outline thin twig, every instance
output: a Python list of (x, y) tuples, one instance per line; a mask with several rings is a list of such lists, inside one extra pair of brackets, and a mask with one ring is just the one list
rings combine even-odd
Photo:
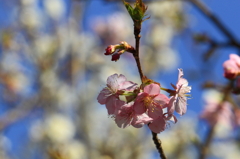
[(201, 2), (198, 0), (190, 0), (188, 1), (194, 5), (192, 6), (194, 6), (208, 19), (229, 39), (232, 44), (233, 45), (238, 48), (240, 48), (240, 45), (238, 41), (234, 36), (224, 25), (208, 8)]
[(142, 71), (139, 55), (139, 49), (140, 41), (141, 35), (140, 37), (141, 27), (138, 27), (134, 25), (134, 33), (136, 42), (135, 45), (135, 53), (133, 53), (135, 60), (137, 64), (138, 71), (142, 82), (143, 82), (143, 76), (144, 76)]
[(35, 96), (30, 98), (20, 103), (16, 108), (9, 111), (0, 117), (0, 131), (1, 131), (8, 126), (27, 116), (36, 106), (36, 105), (39, 101), (39, 97), (37, 95)]
[(199, 155), (199, 159), (205, 159), (207, 154), (208, 154), (208, 150), (212, 140), (214, 136), (214, 132), (215, 126), (211, 126), (207, 134), (205, 142), (201, 145)]
[[(207, 134), (205, 142), (201, 145), (199, 152), (199, 159), (205, 159), (208, 153), (209, 147), (211, 143), (214, 136), (215, 125), (212, 125), (209, 130)], [(219, 107), (221, 106), (223, 102), (228, 100), (229, 98), (229, 94), (230, 94), (233, 87), (233, 81), (231, 81), (225, 86), (227, 87), (223, 88), (223, 97), (221, 103), (220, 105), (219, 103)], [(217, 111), (220, 111), (222, 109), (217, 109)], [(219, 112), (217, 112), (215, 112), (217, 113)]]

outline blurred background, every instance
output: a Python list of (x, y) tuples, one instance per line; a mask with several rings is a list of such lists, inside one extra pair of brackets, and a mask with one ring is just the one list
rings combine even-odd
[[(124, 6), (120, 0), (0, 0), (0, 125), (0, 159), (159, 159), (158, 154), (151, 139), (151, 133), (147, 126), (140, 129), (129, 127), (121, 130), (108, 115), (104, 105), (100, 105), (97, 101), (98, 94), (106, 85), (106, 78), (115, 73), (124, 74), (128, 80), (141, 84), (135, 62), (131, 54), (124, 54), (118, 62), (112, 62), (110, 57), (104, 55), (105, 49), (108, 45), (117, 44), (121, 41), (125, 41), (134, 46), (133, 23)], [(240, 49), (231, 45), (225, 45), (230, 41), (214, 23), (202, 14), (193, 3), (187, 1), (169, 0), (145, 0), (148, 7), (147, 14), (152, 17), (143, 23), (140, 54), (144, 75), (160, 83), (165, 88), (171, 88), (170, 83), (176, 84), (178, 73), (177, 68), (184, 68), (184, 76), (192, 87), (191, 98), (188, 102), (188, 112), (182, 117), (176, 115), (179, 123), (169, 124), (167, 130), (157, 136), (163, 141), (163, 147), (169, 159), (196, 159), (203, 146), (208, 147), (210, 153), (204, 158), (215, 159), (235, 159), (240, 158), (240, 112), (236, 113), (235, 109), (226, 110), (227, 113), (221, 115), (219, 120), (212, 127), (208, 113), (213, 109), (209, 103), (219, 103), (223, 97), (222, 89), (228, 82), (223, 76), (222, 63), (229, 58), (230, 53), (240, 54)], [(240, 1), (228, 0), (204, 0), (206, 7), (216, 15), (236, 40), (240, 38), (240, 23), (239, 19), (240, 11)], [(206, 144), (206, 138), (214, 126), (214, 133), (209, 144)], [(240, 98), (236, 95), (232, 95), (235, 105), (240, 102)]]

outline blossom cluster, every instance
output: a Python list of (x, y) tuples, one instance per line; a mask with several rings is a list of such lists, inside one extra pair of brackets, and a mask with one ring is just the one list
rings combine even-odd
[[(114, 119), (119, 128), (124, 128), (131, 125), (136, 128), (139, 128), (146, 124), (147, 124), (152, 131), (156, 133), (160, 133), (166, 129), (168, 120), (173, 120), (176, 124), (177, 119), (174, 115), (175, 110), (179, 115), (184, 115), (187, 110), (187, 97), (191, 90), (187, 80), (183, 78), (183, 70), (179, 68), (179, 73), (178, 80), (176, 85), (171, 84), (174, 90), (162, 88), (160, 84), (149, 79), (139, 87), (136, 83), (127, 80), (125, 76), (121, 74), (114, 74), (108, 77), (107, 82), (107, 86), (100, 93), (97, 98), (98, 102), (101, 104), (105, 104), (109, 115)], [(167, 91), (170, 97), (168, 97), (160, 92), (161, 89)]]

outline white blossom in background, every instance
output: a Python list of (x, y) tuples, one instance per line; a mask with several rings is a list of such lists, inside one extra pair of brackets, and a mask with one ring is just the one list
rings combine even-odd
[(237, 144), (234, 142), (236, 141), (234, 141), (230, 139), (231, 140), (227, 140), (223, 142), (213, 142), (211, 147), (210, 145), (210, 156), (212, 157), (224, 159), (235, 159), (239, 158), (240, 154), (239, 148)]
[(36, 121), (33, 121), (30, 127), (29, 132), (31, 140), (35, 142), (39, 142), (44, 139), (45, 132), (43, 131), (45, 131), (44, 128), (43, 121), (39, 120), (34, 120)]
[[(72, 108), (73, 107), (77, 107), (76, 105), (78, 101), (78, 91), (74, 89), (68, 85), (67, 85), (63, 83), (62, 85), (61, 83), (61, 87), (58, 88), (57, 91), (55, 95), (56, 95), (57, 103), (58, 103), (58, 107), (62, 109), (67, 111), (68, 110)], [(67, 94), (65, 93), (68, 92)]]
[(181, 148), (181, 150), (178, 155), (180, 156), (175, 156), (175, 158), (192, 158), (189, 156), (196, 156), (196, 151), (191, 150), (190, 152), (189, 150), (189, 146), (196, 140), (197, 136), (195, 132), (197, 127), (197, 121), (196, 114), (194, 113), (190, 114), (187, 114), (189, 115), (180, 118), (177, 124), (172, 127), (169, 124), (169, 129), (161, 134), (162, 144), (163, 142), (164, 146), (167, 155), (170, 156), (172, 155), (170, 154), (176, 154)]
[(184, 7), (182, 2), (181, 1), (177, 2), (176, 1), (174, 2), (167, 1), (161, 2), (162, 1), (157, 1), (155, 2), (150, 4), (149, 7), (150, 14), (155, 16), (158, 18), (162, 19), (162, 23), (163, 23), (170, 26), (175, 27), (180, 27), (186, 22), (183, 20), (187, 19), (183, 16), (185, 16), (185, 14), (183, 14), (183, 10), (187, 8), (185, 7)]
[(66, 5), (63, 0), (44, 0), (44, 6), (49, 16), (55, 20), (60, 20), (58, 19), (62, 18), (66, 11), (66, 9), (65, 5)]
[[(168, 71), (171, 71), (175, 69), (179, 64), (179, 59), (180, 59), (178, 54), (176, 54), (175, 50), (171, 49), (173, 48), (168, 47), (164, 47), (159, 50), (164, 53), (160, 53), (156, 55), (158, 60), (157, 61), (157, 62), (161, 68), (162, 67), (164, 70)], [(166, 53), (169, 56), (165, 56)], [(172, 65), (169, 65), (170, 64)]]
[(107, 16), (98, 16), (94, 18), (91, 22), (91, 26), (95, 33), (103, 37), (107, 35), (107, 42), (110, 43), (118, 43), (124, 39), (124, 40), (130, 38), (133, 40), (133, 37), (129, 37), (132, 33), (132, 22), (129, 16), (125, 13), (120, 12), (116, 12), (112, 14)]
[(11, 148), (12, 148), (12, 144), (10, 140), (6, 136), (0, 135), (0, 158), (3, 159), (11, 159), (8, 157), (8, 153)]
[(54, 89), (55, 89), (59, 86), (57, 73), (53, 70), (46, 70), (46, 71), (42, 73), (40, 80), (42, 82), (43, 86), (49, 88), (52, 94), (53, 92), (54, 94)]
[(29, 6), (34, 5), (39, 1), (37, 0), (21, 0), (21, 3), (25, 6)]
[(88, 158), (86, 156), (86, 152), (88, 151), (85, 146), (84, 143), (83, 143), (79, 141), (73, 140), (63, 145), (65, 146), (61, 147), (64, 149), (62, 150), (66, 152), (65, 153), (68, 159), (84, 159)]
[(51, 114), (51, 115), (47, 117), (44, 123), (44, 128), (46, 132), (46, 135), (53, 141), (59, 143), (65, 143), (70, 140), (74, 137), (76, 130), (76, 126), (75, 128), (74, 124), (70, 118), (62, 114)]
[(40, 36), (35, 39), (34, 44), (35, 48), (35, 52), (33, 52), (35, 56), (38, 60), (45, 60), (46, 57), (51, 53), (51, 49), (53, 49), (56, 44), (55, 45), (56, 41), (55, 38), (57, 38), (50, 35), (44, 34)]
[(0, 64), (2, 71), (1, 73), (3, 77), (4, 77), (2, 82), (3, 82), (8, 89), (14, 93), (21, 95), (25, 95), (29, 93), (29, 88), (31, 84), (31, 79), (28, 74), (27, 71), (28, 68), (22, 64), (23, 62), (23, 60), (21, 56), (16, 52), (3, 52), (2, 59)]
[(149, 31), (149, 36), (145, 37), (148, 38), (146, 39), (152, 42), (153, 44), (153, 46), (158, 47), (170, 47), (171, 42), (174, 35), (175, 34), (173, 28), (170, 26), (166, 25), (162, 25), (158, 23), (157, 24), (153, 25), (151, 30), (149, 30), (150, 32)]
[(38, 7), (38, 0), (22, 0), (22, 11), (20, 15), (19, 14), (21, 23), (29, 29), (36, 29), (41, 27), (42, 25), (43, 27), (43, 19), (41, 15), (40, 9)]

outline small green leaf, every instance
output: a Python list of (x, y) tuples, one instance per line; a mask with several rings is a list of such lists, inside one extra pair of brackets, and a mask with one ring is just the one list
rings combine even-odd
[(136, 3), (135, 3), (133, 8), (129, 3), (124, 0), (123, 1), (123, 2), (128, 12), (136, 25), (137, 22), (137, 25), (141, 25), (142, 22), (150, 18), (150, 17), (145, 18), (147, 19), (142, 19), (146, 16), (145, 13), (147, 9), (147, 8), (143, 2), (141, 1), (143, 0), (136, 0)]

